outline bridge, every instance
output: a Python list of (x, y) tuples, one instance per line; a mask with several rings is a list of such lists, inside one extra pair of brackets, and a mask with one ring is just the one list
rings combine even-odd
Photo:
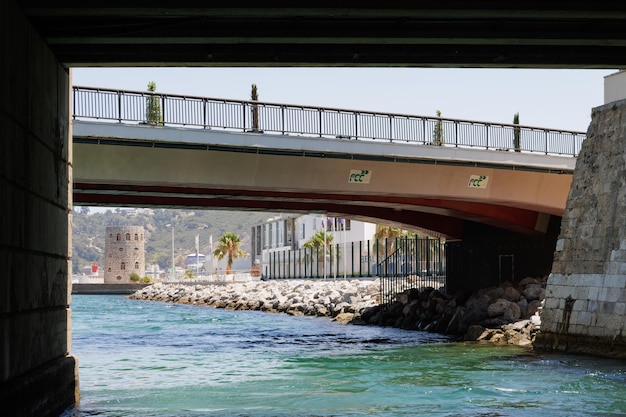
[[(80, 396), (76, 360), (71, 354), (69, 259), (70, 213), (73, 192), (70, 112), (71, 68), (81, 66), (275, 66), (573, 68), (623, 68), (626, 64), (626, 4), (618, 2), (526, 2), (522, 4), (476, 0), (472, 3), (444, 0), (436, 4), (407, 6), (405, 2), (387, 2), (383, 5), (318, 2), (314, 5), (273, 2), (273, 8), (236, 3), (197, 7), (196, 2), (159, 3), (125, 7), (97, 1), (77, 7), (73, 2), (59, 1), (52, 6), (19, 0), (0, 1), (0, 131), (3, 137), (0, 170), (0, 227), (0, 258), (4, 267), (1, 285), (0, 401), (13, 406), (15, 415), (53, 417), (76, 405)], [(573, 210), (564, 212), (562, 237), (547, 241), (543, 253), (551, 253), (543, 263), (551, 263), (554, 250), (560, 255), (555, 263), (542, 316), (542, 332), (551, 335), (545, 346), (569, 350), (626, 352), (623, 288), (625, 284), (624, 203), (622, 138), (611, 115), (621, 116), (626, 110), (619, 104), (593, 112), (591, 136), (586, 139), (574, 176)], [(561, 225), (555, 223), (551, 236), (558, 235)], [(613, 145), (597, 149), (589, 145), (605, 143)]]
[[(359, 219), (384, 221), (431, 230), (449, 239), (462, 237), (464, 221), (473, 221), (524, 234), (546, 233), (549, 216), (562, 216), (577, 155), (585, 133), (517, 125), (296, 105), (81, 87), (75, 86), (73, 92), (74, 203), (79, 204), (170, 206), (295, 211), (350, 215)], [(147, 105), (157, 102), (162, 112), (154, 123), (147, 120)]]

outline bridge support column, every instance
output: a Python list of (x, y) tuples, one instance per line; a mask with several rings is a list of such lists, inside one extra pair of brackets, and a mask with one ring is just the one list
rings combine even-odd
[(576, 166), (553, 262), (552, 272), (548, 281), (545, 304), (541, 314), (541, 332), (536, 341), (536, 348), (615, 357), (626, 357), (626, 130), (626, 101), (618, 101), (594, 109), (591, 124)]
[(558, 235), (560, 217), (551, 217), (545, 234), (534, 236), (526, 236), (485, 225), (472, 222), (465, 222), (462, 240), (446, 243), (446, 272), (449, 292), (469, 295), (473, 292), (486, 287), (499, 285), (506, 281), (514, 284), (527, 277), (543, 277), (549, 274), (552, 263), (552, 257), (556, 240)]
[(76, 403), (78, 395), (76, 361), (70, 356), (69, 309), (69, 236), (70, 176), (69, 73), (56, 59), (12, 0), (0, 2), (0, 400), (3, 412), (16, 416), (57, 416)]

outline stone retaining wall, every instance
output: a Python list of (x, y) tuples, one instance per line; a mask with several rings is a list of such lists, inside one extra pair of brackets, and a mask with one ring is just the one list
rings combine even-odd
[(626, 100), (605, 105), (594, 109), (587, 136), (578, 159), (555, 253), (552, 272), (548, 281), (545, 304), (541, 315), (542, 327), (535, 343), (536, 347), (561, 351), (585, 353), (616, 357), (626, 357), (625, 317), (626, 305)]

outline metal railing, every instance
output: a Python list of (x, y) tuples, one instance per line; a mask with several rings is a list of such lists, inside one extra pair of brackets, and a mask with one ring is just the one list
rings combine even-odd
[(431, 287), (445, 293), (447, 284), (445, 268), (445, 243), (438, 239), (410, 237), (401, 237), (391, 240), (385, 240), (385, 253), (389, 248), (390, 254), (378, 263), (378, 268), (380, 280), (380, 306), (385, 309), (396, 300), (397, 295), (409, 289), (416, 289), (420, 290)]
[(344, 278), (371, 277), (376, 275), (377, 255), (374, 251), (377, 245), (373, 240), (361, 241), (331, 244), (325, 252), (323, 247), (314, 247), (270, 252), (269, 257), (269, 278), (273, 279), (314, 278)]
[[(585, 132), (572, 131), (517, 125), (422, 116), (306, 106), (241, 100), (235, 100), (75, 86), (73, 86), (73, 119), (92, 119), (125, 123), (140, 123), (208, 129), (223, 129), (236, 131), (309, 136), (340, 140), (370, 140), (453, 147), (479, 148), (489, 150), (525, 152), (569, 156), (577, 156), (585, 138)], [(148, 106), (157, 107), (160, 115), (158, 121), (149, 123)]]

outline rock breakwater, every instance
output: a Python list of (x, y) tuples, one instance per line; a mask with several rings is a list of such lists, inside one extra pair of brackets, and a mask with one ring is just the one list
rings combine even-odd
[(421, 290), (411, 289), (397, 295), (395, 302), (382, 308), (369, 309), (363, 312), (362, 319), (368, 323), (392, 326), (410, 330), (420, 330), (460, 336), (465, 340), (482, 340), (500, 344), (511, 344), (523, 346), (531, 346), (540, 327), (539, 313), (543, 303), (547, 278), (529, 278), (522, 279), (516, 286), (509, 282), (505, 282), (500, 285), (482, 289), (467, 297), (446, 295), (432, 288)]
[(280, 280), (237, 282), (225, 284), (156, 284), (137, 291), (128, 298), (132, 299), (200, 305), (235, 310), (256, 310), (289, 314), (328, 317), (342, 323), (365, 324), (391, 326), (408, 330), (418, 330), (458, 336), (465, 340), (482, 340), (500, 344), (531, 345), (540, 327), (539, 313), (545, 294), (546, 278), (527, 278), (514, 285), (508, 282), (475, 292), (468, 297), (447, 295), (432, 288), (407, 290), (397, 295), (397, 301), (385, 306), (380, 306), (380, 280)]
[(330, 317), (344, 323), (357, 319), (365, 309), (379, 305), (379, 280), (279, 280), (239, 282), (224, 284), (194, 285), (180, 284), (156, 284), (135, 292), (129, 298), (135, 299), (201, 305), (234, 310), (255, 310), (284, 313), (294, 315), (302, 315)]

